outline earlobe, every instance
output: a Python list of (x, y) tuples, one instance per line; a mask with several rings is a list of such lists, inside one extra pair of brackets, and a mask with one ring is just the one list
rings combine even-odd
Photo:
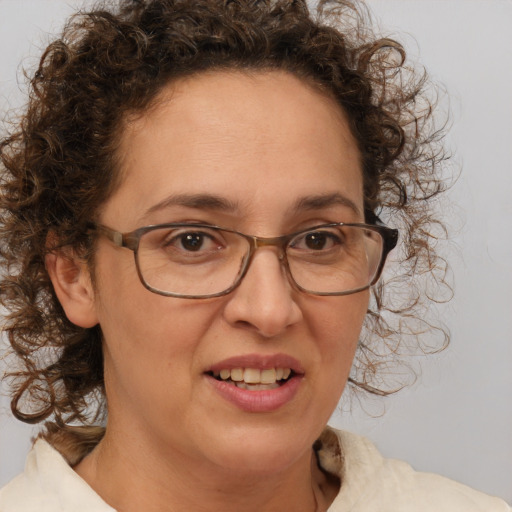
[(88, 265), (83, 259), (79, 258), (71, 248), (62, 248), (46, 254), (45, 263), (57, 297), (66, 314), (67, 318), (75, 325), (86, 328), (93, 327), (98, 323), (95, 306), (95, 296)]

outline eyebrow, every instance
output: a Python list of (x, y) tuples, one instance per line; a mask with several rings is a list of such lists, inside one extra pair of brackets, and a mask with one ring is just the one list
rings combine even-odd
[(159, 211), (172, 206), (180, 206), (195, 209), (203, 209), (216, 211), (233, 212), (238, 211), (238, 205), (235, 203), (225, 198), (210, 194), (178, 194), (166, 198), (148, 209), (142, 217), (145, 217), (157, 211)]
[(362, 213), (357, 205), (347, 197), (339, 193), (333, 193), (331, 194), (322, 194), (304, 197), (299, 199), (295, 204), (292, 209), (296, 211), (307, 210), (318, 210), (338, 205), (344, 206), (349, 208), (359, 215)]
[[(166, 198), (158, 203), (150, 207), (144, 214), (142, 219), (157, 211), (174, 206), (179, 206), (194, 209), (217, 211), (229, 213), (235, 213), (239, 211), (238, 203), (229, 200), (223, 197), (211, 194), (177, 194)], [(301, 197), (292, 206), (291, 211), (296, 212), (311, 210), (319, 210), (338, 205), (344, 206), (349, 208), (359, 215), (361, 211), (354, 202), (345, 196), (339, 193), (334, 193), (330, 194), (323, 194)]]

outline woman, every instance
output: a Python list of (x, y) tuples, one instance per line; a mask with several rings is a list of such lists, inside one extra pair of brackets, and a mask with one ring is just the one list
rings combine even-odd
[(502, 502), (437, 476), (414, 473), (406, 464), (384, 460), (366, 440), (325, 427), (347, 383), (373, 393), (386, 394), (377, 371), (401, 333), (389, 317), (389, 310), (406, 319), (419, 314), (417, 296), (396, 307), (377, 283), (387, 255), (397, 245), (397, 230), (383, 226), (380, 217), (401, 228), (404, 280), (416, 270), (439, 271), (428, 227), (436, 222), (428, 200), (442, 190), (439, 152), (423, 90), (424, 80), (405, 69), (403, 49), (394, 41), (373, 39), (355, 6), (346, 2), (321, 2), (316, 22), (304, 2), (157, 1), (121, 2), (73, 19), (60, 39), (47, 49), (32, 83), (32, 99), (18, 130), (3, 141), (2, 256), (7, 271), (2, 281), (2, 303), (9, 312), (5, 329), (20, 369), (12, 372), (14, 416), (29, 423), (47, 422), (22, 474), (0, 492), (0, 511), (254, 510), (341, 511), (385, 510), (511, 510)]

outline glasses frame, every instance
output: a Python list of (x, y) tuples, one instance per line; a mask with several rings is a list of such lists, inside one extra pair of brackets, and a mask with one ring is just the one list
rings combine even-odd
[[(97, 224), (90, 226), (89, 233), (104, 236), (115, 245), (133, 251), (137, 272), (140, 280), (144, 287), (152, 292), (164, 296), (191, 299), (203, 299), (219, 297), (228, 294), (238, 287), (248, 270), (257, 249), (263, 247), (277, 247), (279, 251), (278, 257), (284, 267), (290, 283), (297, 289), (308, 294), (320, 296), (341, 296), (356, 293), (367, 289), (374, 285), (380, 277), (388, 254), (396, 247), (398, 240), (398, 230), (382, 225), (358, 223), (326, 223), (317, 225), (288, 234), (275, 237), (261, 237), (250, 235), (234, 230), (214, 225), (195, 223), (168, 223), (144, 226), (133, 231), (123, 233), (101, 224)], [(235, 234), (245, 238), (249, 243), (249, 251), (244, 260), (239, 272), (232, 285), (225, 290), (213, 294), (203, 295), (190, 295), (164, 291), (154, 288), (146, 282), (141, 272), (138, 257), (138, 251), (141, 237), (147, 232), (164, 228), (182, 228), (184, 227), (216, 229)], [(362, 228), (379, 233), (383, 240), (382, 255), (374, 278), (368, 285), (347, 291), (337, 292), (320, 292), (312, 291), (302, 287), (295, 281), (288, 262), (286, 249), (290, 241), (299, 235), (319, 229), (337, 227), (341, 226)]]

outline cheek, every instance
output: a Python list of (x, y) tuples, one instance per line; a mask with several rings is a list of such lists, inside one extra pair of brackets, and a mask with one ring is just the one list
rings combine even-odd
[(159, 424), (158, 414), (174, 417), (185, 415), (193, 398), (194, 384), (199, 374), (203, 341), (211, 324), (212, 313), (185, 301), (156, 295), (143, 289), (139, 296), (128, 299), (110, 297), (109, 305), (105, 304), (102, 327), (104, 334), (105, 356), (105, 382), (109, 405), (109, 415), (123, 418), (135, 416), (143, 417), (153, 425)]
[(368, 304), (369, 294), (365, 292), (341, 297), (319, 297), (308, 309), (307, 321), (311, 329), (310, 333), (315, 344), (310, 347), (310, 354), (315, 354), (315, 360), (310, 371), (308, 381), (310, 397), (308, 408), (309, 414), (318, 420), (318, 434), (328, 421), (339, 402), (348, 380), (359, 339)]
[(311, 325), (315, 331), (314, 336), (317, 342), (322, 369), (331, 381), (339, 382), (343, 387), (348, 377), (358, 343), (363, 323), (367, 310), (369, 298), (369, 293), (365, 291), (356, 294), (339, 297), (325, 297), (318, 303), (316, 308), (310, 310)]
[(148, 291), (140, 282), (137, 275), (126, 276), (126, 269), (113, 270), (101, 285), (98, 316), (103, 333), (106, 352), (105, 364), (115, 367), (118, 379), (124, 374), (130, 378), (139, 377), (149, 384), (151, 380), (172, 378), (175, 386), (179, 375), (184, 379), (196, 370), (194, 365), (198, 365), (200, 360), (197, 356), (201, 351), (202, 344), (218, 314), (218, 307), (213, 304), (162, 296)]
[[(336, 344), (342, 349), (346, 347), (348, 349), (357, 343), (367, 311), (369, 300), (369, 293), (364, 291), (350, 295), (337, 297), (318, 297), (321, 299), (315, 307), (311, 309), (309, 315), (311, 319), (311, 323), (318, 332), (318, 336), (327, 342)], [(319, 334), (323, 331), (323, 335)]]
[(135, 375), (145, 373), (147, 377), (155, 374), (155, 368), (160, 368), (167, 374), (174, 363), (189, 367), (186, 360), (187, 356), (193, 353), (199, 340), (208, 329), (214, 312), (194, 302), (157, 295), (144, 288), (137, 275), (133, 258), (125, 257), (114, 261), (103, 258), (102, 265), (97, 267), (97, 313), (103, 334), (106, 351), (106, 363), (116, 368), (116, 373), (123, 373)]
[(181, 299), (177, 299), (156, 295), (140, 287), (139, 296), (122, 294), (103, 301), (100, 323), (103, 332), (106, 345), (114, 352), (119, 352), (119, 356), (124, 358), (130, 356), (139, 358), (138, 363), (143, 364), (147, 361), (161, 361), (160, 358), (173, 359), (183, 357), (187, 353), (193, 352), (211, 324), (213, 313), (196, 307), (192, 308)]

